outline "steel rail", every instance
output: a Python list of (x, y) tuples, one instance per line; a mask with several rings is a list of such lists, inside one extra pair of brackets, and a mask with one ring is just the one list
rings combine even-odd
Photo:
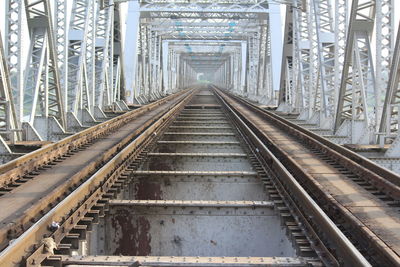
[[(329, 194), (297, 163), (288, 157), (287, 153), (282, 150), (251, 122), (251, 120), (240, 114), (241, 117), (257, 134), (273, 151), (276, 154), (285, 159), (285, 167), (291, 172), (296, 174), (296, 178), (307, 184), (307, 190), (312, 191), (313, 198), (322, 205), (328, 206), (326, 212), (331, 216), (337, 220), (345, 220), (350, 235), (356, 239), (358, 243), (363, 245), (364, 248), (369, 248), (372, 246), (377, 254), (372, 257), (388, 264), (399, 264), (399, 256), (392, 250), (373, 232), (359, 219), (355, 216), (345, 207), (337, 201)], [(369, 170), (346, 158), (318, 141), (313, 139), (304, 133), (292, 128), (279, 120), (275, 120), (274, 117), (269, 116), (269, 113), (238, 97), (226, 93), (216, 88), (217, 92), (231, 101), (235, 101), (252, 111), (268, 120), (272, 121), (287, 133), (299, 138), (306, 144), (316, 148), (326, 153), (330, 152), (329, 156), (347, 168), (354, 167), (358, 169), (355, 173), (364, 178), (376, 177), (379, 181), (383, 181), (386, 186), (391, 188), (391, 192), (397, 192), (399, 187), (395, 185)]]
[[(122, 173), (140, 154), (151, 141), (157, 136), (157, 132), (160, 128), (165, 127), (174, 116), (191, 98), (196, 90), (190, 90), (183, 93), (180, 99), (173, 107), (154, 123), (149, 126), (134, 140), (87, 180), (58, 204), (0, 253), (0, 266), (20, 266), (21, 262), (27, 255), (29, 256), (24, 263), (26, 267), (40, 266), (40, 263), (48, 256), (52, 254), (48, 251), (46, 251), (45, 244), (40, 243), (43, 237), (51, 236), (57, 245), (70, 231), (107, 193), (112, 187)], [(53, 221), (60, 222), (60, 226), (57, 230), (51, 231), (49, 227)]]
[(400, 175), (397, 174), (379, 165), (365, 157), (347, 148), (334, 143), (323, 137), (292, 122), (283, 118), (278, 115), (263, 109), (252, 103), (238, 96), (232, 96), (266, 116), (271, 119), (279, 125), (290, 131), (290, 133), (300, 137), (306, 140), (310, 143), (317, 143), (317, 145), (324, 148), (326, 152), (332, 151), (332, 156), (346, 167), (351, 168), (358, 168), (357, 172), (363, 177), (371, 181), (374, 185), (383, 190), (387, 189), (387, 193), (394, 198), (400, 200)]
[[(325, 246), (336, 249), (339, 257), (335, 265), (339, 262), (345, 266), (372, 266), (364, 257), (328, 216), (319, 206), (306, 191), (273, 153), (269, 150), (265, 144), (248, 125), (234, 109), (225, 99), (219, 91), (215, 92), (227, 109), (232, 115), (231, 117), (236, 121), (242, 131), (245, 133), (249, 140), (258, 150), (258, 154), (264, 161), (268, 163), (269, 167), (286, 187), (291, 194), (286, 197), (290, 198), (294, 198), (297, 205), (301, 207), (302, 211), (307, 214), (303, 217), (310, 219), (310, 224), (319, 226), (323, 231), (324, 237), (319, 237), (326, 242)], [(329, 254), (324, 256), (329, 258)], [(317, 232), (321, 231), (313, 231)]]
[[(16, 238), (21, 234), (56, 204), (65, 196), (85, 180), (108, 161), (115, 153), (119, 151), (144, 129), (154, 122), (157, 118), (149, 119), (135, 131), (126, 136), (104, 153), (91, 160), (90, 163), (76, 173), (72, 173), (70, 178), (55, 188), (51, 193), (44, 195), (38, 200), (29, 206), (19, 214), (15, 214), (15, 219), (13, 219), (12, 223), (7, 224), (0, 228), (0, 249), (4, 249), (8, 245), (9, 241)], [(171, 104), (189, 92), (186, 90), (180, 93), (170, 96), (164, 101), (160, 101), (149, 107), (144, 107), (143, 112), (133, 114), (134, 118), (125, 114), (121, 116), (122, 118), (113, 123), (106, 124), (102, 123), (99, 131), (106, 132), (112, 132), (133, 120), (133, 121), (141, 115), (144, 115), (160, 106), (165, 104), (166, 101), (171, 101)], [(97, 138), (104, 136), (105, 135), (98, 135)], [(59, 141), (64, 144), (65, 140)], [(100, 127), (95, 126), (95, 130)], [(83, 138), (86, 140), (85, 135)], [(111, 130), (108, 129), (109, 126)], [(58, 144), (56, 143), (56, 148)]]
[(184, 91), (169, 96), (148, 105), (143, 106), (139, 108), (91, 127), (80, 132), (65, 138), (57, 142), (41, 148), (4, 164), (0, 166), (0, 187), (4, 187), (11, 183), (12, 183), (33, 171), (37, 170), (44, 165), (48, 164), (75, 149), (79, 148), (83, 145), (89, 143), (114, 131), (130, 121), (147, 112), (184, 93)]

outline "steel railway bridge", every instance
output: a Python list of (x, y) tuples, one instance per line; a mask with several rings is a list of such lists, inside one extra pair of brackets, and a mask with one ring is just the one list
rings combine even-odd
[(400, 266), (400, 21), (399, 2), (392, 0), (2, 0), (0, 6), (0, 267), (170, 266), (204, 267), (241, 266)]

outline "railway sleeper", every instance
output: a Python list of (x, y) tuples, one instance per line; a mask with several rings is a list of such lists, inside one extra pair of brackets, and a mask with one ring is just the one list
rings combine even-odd
[(100, 210), (94, 209), (90, 209), (86, 214), (86, 216), (82, 218), (84, 218), (89, 217), (87, 218), (92, 218), (92, 223), (96, 223), (95, 224), (99, 223), (100, 214)]
[(81, 240), (85, 240), (87, 238), (87, 234), (88, 228), (86, 225), (80, 225), (78, 224), (76, 225), (72, 228), (71, 233), (75, 234), (79, 234), (79, 239)]
[(61, 240), (61, 244), (70, 244), (72, 250), (78, 250), (80, 247), (80, 234), (78, 233), (69, 233)]
[(54, 252), (55, 255), (70, 255), (73, 249), (72, 246), (72, 244), (68, 243), (61, 243), (57, 245), (57, 247)]
[(79, 225), (86, 226), (86, 230), (90, 232), (91, 231), (93, 230), (93, 225), (95, 222), (94, 218), (90, 217), (84, 217), (76, 224)]
[(103, 203), (98, 203), (91, 209), (99, 211), (98, 212), (97, 216), (99, 217), (97, 218), (101, 218), (105, 216), (105, 204)]

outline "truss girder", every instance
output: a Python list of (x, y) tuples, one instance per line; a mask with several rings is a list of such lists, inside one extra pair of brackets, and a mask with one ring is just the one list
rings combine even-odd
[[(124, 72), (122, 65), (122, 48), (119, 15), (114, 16), (114, 7), (101, 9), (96, 0), (78, 0), (74, 1), (60, 0), (7, 0), (5, 15), (6, 20), (5, 45), (1, 52), (1, 79), (2, 83), (0, 111), (0, 133), (4, 139), (13, 141), (28, 140), (57, 140), (65, 135), (67, 131), (77, 131), (88, 122), (95, 122), (96, 117), (105, 118), (102, 108), (111, 107), (125, 96)], [(68, 6), (72, 8), (71, 14), (68, 14)], [(79, 115), (85, 110), (85, 116)], [(70, 118), (68, 111), (74, 114)]]
[[(394, 40), (394, 0), (305, 0), (297, 8), (288, 6), (286, 10), (286, 17), (280, 88), (278, 100), (280, 105), (278, 109), (290, 112), (300, 112), (299, 118), (326, 130), (332, 130), (335, 135), (348, 135), (351, 143), (376, 143), (378, 136), (384, 135), (387, 142), (394, 139), (387, 137), (396, 131), (389, 126), (388, 109), (388, 84), (393, 81), (394, 70), (390, 71), (394, 63), (392, 57), (395, 53)], [(385, 120), (381, 119), (386, 116)]]
[[(135, 2), (135, 43), (133, 51), (133, 78), (129, 80), (129, 89), (137, 103), (143, 104), (190, 85), (198, 79), (210, 80), (239, 94), (264, 104), (279, 104), (279, 110), (300, 113), (298, 118), (339, 135), (348, 135), (353, 143), (374, 143), (380, 138), (381, 143), (397, 143), (399, 114), (398, 99), (398, 35), (396, 46), (394, 35), (394, 0), (239, 0), (192, 0), (144, 0)], [(35, 124), (35, 117), (55, 117), (63, 128), (68, 128), (71, 113), (83, 126), (86, 122), (95, 123), (97, 118), (104, 118), (103, 109), (120, 109), (119, 102), (127, 96), (126, 91), (124, 63), (123, 26), (120, 5), (124, 0), (115, 0), (102, 5), (96, 0), (7, 0), (5, 43), (2, 55), (0, 109), (0, 133), (3, 138), (13, 140), (21, 139), (22, 123)], [(285, 32), (281, 63), (276, 65), (280, 35), (280, 7), (276, 4), (286, 4)]]

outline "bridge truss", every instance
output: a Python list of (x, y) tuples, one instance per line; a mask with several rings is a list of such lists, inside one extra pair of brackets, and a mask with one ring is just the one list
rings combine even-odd
[(125, 0), (7, 0), (4, 20), (6, 24), (0, 48), (0, 102), (1, 152), (5, 161), (11, 152), (9, 145), (20, 141), (43, 140), (55, 141), (107, 119), (106, 112), (110, 110), (128, 110), (127, 103), (145, 104), (200, 81), (210, 81), (239, 95), (267, 106), (278, 106), (278, 111), (300, 114), (297, 119), (306, 125), (313, 125), (313, 130), (341, 144), (378, 144), (386, 148), (384, 164), (393, 164), (393, 159), (400, 157), (399, 117), (400, 103), (399, 34), (396, 29), (394, 0), (193, 0), (189, 1), (143, 0), (130, 2)]

